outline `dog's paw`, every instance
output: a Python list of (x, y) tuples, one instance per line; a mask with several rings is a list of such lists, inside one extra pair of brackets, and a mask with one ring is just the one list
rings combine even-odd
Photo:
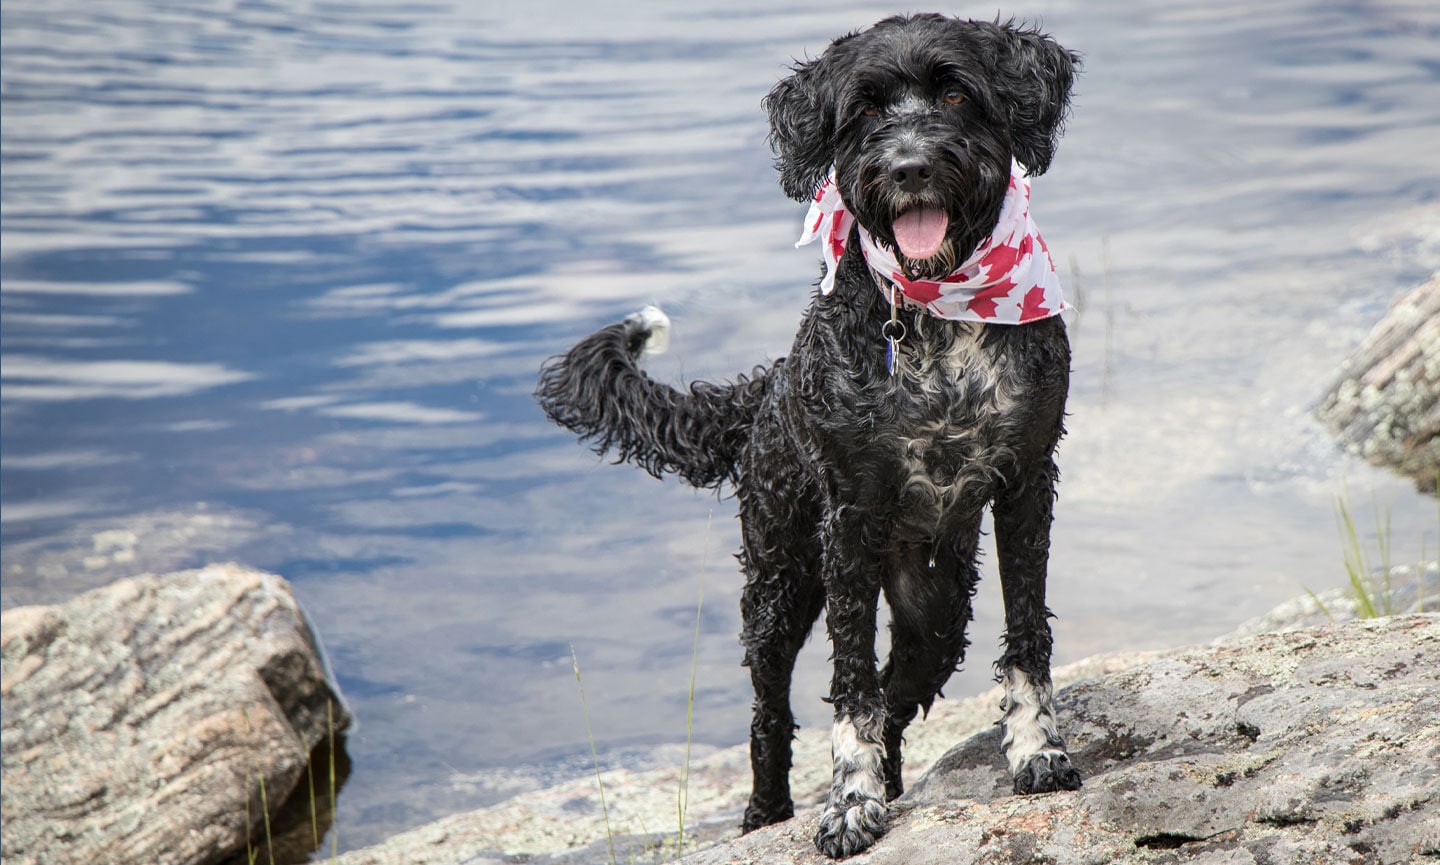
[(1063, 751), (1048, 750), (1037, 753), (1026, 759), (1014, 775), (1014, 792), (1021, 795), (1068, 790), (1079, 790), (1082, 785), (1081, 775), (1071, 763), (1068, 755)]
[(847, 857), (868, 849), (887, 830), (888, 810), (884, 803), (872, 798), (852, 798), (830, 805), (821, 816), (815, 842), (817, 849), (828, 857), (836, 859)]
[(746, 834), (760, 828), (787, 820), (794, 816), (793, 802), (787, 799), (781, 806), (758, 804), (752, 799), (745, 811), (741, 828), (741, 834)]

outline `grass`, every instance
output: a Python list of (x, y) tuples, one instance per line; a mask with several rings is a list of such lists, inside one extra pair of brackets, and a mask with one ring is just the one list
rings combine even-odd
[[(269, 862), (273, 864), (275, 860), (268, 802), (267, 788), (264, 775), (259, 773), (258, 778), (266, 845)], [(251, 812), (250, 781), (251, 768), (247, 762), (245, 787), (246, 811), (246, 823), (247, 829), (246, 840), (247, 862), (254, 865), (259, 854), (259, 850), (254, 848), (248, 827), (254, 825)], [(248, 713), (248, 708), (242, 706), (241, 709), (247, 735), (254, 732)]]
[(700, 571), (692, 652), (692, 661), (690, 682), (687, 702), (685, 759), (677, 792), (677, 822), (678, 826), (676, 850), (677, 857), (683, 854), (685, 821), (688, 807), (688, 787), (690, 772), (695, 690), (697, 674), (705, 573), (708, 561), (713, 511), (707, 517), (707, 524)]
[[(1341, 495), (1336, 498), (1334, 507), (1336, 524), (1350, 597), (1356, 619), (1371, 619), (1396, 614), (1395, 592), (1391, 583), (1392, 565), (1392, 538), (1390, 509), (1372, 500), (1375, 535), (1375, 550), (1380, 565), (1374, 572), (1366, 554), (1349, 500), (1349, 492), (1347, 486)], [(1314, 591), (1306, 586), (1306, 592), (1327, 618), (1335, 622), (1335, 617)], [(1420, 560), (1426, 561), (1425, 547), (1426, 539), (1422, 534)], [(1440, 496), (1437, 496), (1437, 517), (1440, 517)], [(1424, 579), (1422, 565), (1421, 588)], [(1440, 486), (1440, 472), (1436, 483)]]
[[(324, 836), (328, 834), (331, 840), (329, 860), (338, 860), (338, 822), (336, 818), (337, 792), (342, 782), (337, 772), (337, 744), (333, 701), (327, 700), (327, 738), (312, 751), (306, 764), (308, 803), (297, 803), (293, 797), (281, 806), (277, 813), (278, 825), (272, 823), (267, 783), (263, 774), (253, 772), (253, 767), (247, 764), (245, 776), (246, 820), (246, 841), (244, 862), (248, 865), (277, 865), (282, 862), (308, 861), (308, 852), (320, 850)], [(328, 817), (331, 824), (322, 831), (321, 824), (320, 798), (315, 789), (314, 768), (321, 746), (327, 750), (328, 776)], [(253, 783), (258, 786), (263, 830), (263, 848), (257, 845), (252, 833), (255, 822), (250, 791)], [(306, 846), (295, 831), (304, 832), (303, 820), (298, 808), (308, 804), (310, 845)], [(255, 733), (246, 707), (241, 708), (246, 733)]]
[(584, 717), (601, 804), (612, 865), (616, 865), (616, 858), (612, 827), (609, 817), (604, 788), (598, 761), (598, 754), (588, 713), (588, 704), (585, 698), (583, 684), (576, 652), (572, 642), (570, 646), (574, 673), (580, 693)]
[[(684, 850), (693, 736), (694, 702), (697, 678), (705, 576), (708, 561), (713, 512), (708, 516), (700, 570), (692, 653), (691, 673), (687, 700), (685, 757), (680, 770), (676, 796), (676, 838), (673, 852), (676, 859), (683, 855)], [(598, 759), (598, 753), (592, 729), (576, 650), (571, 642), (572, 664), (580, 696), (606, 833), (611, 865), (619, 865), (614, 840), (614, 831), (609, 814), (604, 785)], [(663, 838), (654, 850), (656, 863), (668, 861), (668, 844)], [(637, 865), (638, 853), (630, 852), (627, 856), (627, 865)], [(647, 837), (651, 834), (640, 817), (641, 834)]]
[(332, 861), (338, 858), (338, 845), (339, 825), (336, 799), (338, 788), (336, 780), (336, 764), (335, 729), (333, 707), (333, 701), (327, 699), (327, 726), (329, 746), (328, 751), (328, 773), (330, 804), (330, 816), (331, 820), (330, 833), (332, 838), (331, 849), (331, 855)]
[(1377, 501), (1372, 507), (1376, 523), (1376, 541), (1380, 559), (1381, 576), (1377, 579), (1371, 575), (1348, 502), (1348, 489), (1346, 494), (1338, 498), (1335, 505), (1337, 529), (1340, 535), (1343, 561), (1350, 588), (1355, 601), (1357, 618), (1367, 619), (1390, 615), (1394, 612), (1392, 587), (1390, 581), (1391, 563), (1390, 556), (1391, 546), (1390, 513), (1388, 507), (1382, 511)]

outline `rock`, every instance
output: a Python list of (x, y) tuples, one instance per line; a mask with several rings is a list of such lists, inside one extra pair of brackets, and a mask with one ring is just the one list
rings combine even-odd
[(1435, 492), (1440, 472), (1440, 274), (1399, 299), (1344, 364), (1338, 377), (1316, 409), (1317, 415), (1348, 448), (1375, 464), (1389, 467), (1413, 478), (1421, 489)]
[[(1178, 653), (1127, 671), (1073, 685), (1057, 694), (1063, 730), (1087, 782), (1080, 791), (1025, 797), (1011, 796), (995, 728), (974, 736), (947, 753), (895, 806), (890, 832), (870, 851), (847, 861), (865, 865), (951, 865), (1047, 862), (1056, 865), (1169, 862), (1218, 863), (1314, 862), (1409, 863), (1440, 854), (1440, 619), (1426, 614), (1363, 621), (1254, 637), (1227, 644)], [(810, 843), (819, 813), (812, 808), (791, 820), (684, 858), (686, 865), (825, 863)]]
[[(454, 815), (397, 835), (380, 844), (343, 854), (333, 865), (486, 865), (516, 854), (537, 865), (572, 865), (611, 861), (605, 815), (615, 836), (617, 861), (659, 861), (653, 852), (667, 845), (672, 853), (676, 843), (676, 800), (682, 760), (672, 767), (643, 772), (612, 770), (601, 773), (606, 799), (603, 811), (593, 774), (551, 788), (523, 793), (489, 808)], [(742, 745), (706, 755), (690, 764), (685, 846), (688, 851), (736, 836), (750, 787), (748, 746)], [(997, 686), (969, 699), (938, 701), (924, 720), (917, 720), (906, 734), (906, 779), (911, 784), (954, 743), (994, 725), (1003, 691)], [(830, 784), (829, 729), (802, 729), (797, 736), (790, 785), (799, 806), (821, 804)], [(1055, 669), (1053, 679), (1061, 684), (1129, 668), (1160, 654), (1129, 652), (1094, 657)]]
[[(1276, 607), (1266, 614), (1243, 623), (1234, 631), (1215, 640), (1215, 644), (1231, 642), (1264, 633), (1283, 632), (1335, 622), (1351, 621), (1361, 618), (1361, 604), (1353, 587), (1343, 587), (1297, 597)], [(1370, 575), (1367, 582), (1371, 590), (1370, 604), (1383, 614), (1392, 615), (1440, 611), (1440, 559), (1392, 567), (1387, 577), (1383, 568)]]
[[(1240, 748), (1238, 769), (1220, 766), (1214, 776), (1245, 792), (1244, 772), (1257, 749), (1234, 716), (1246, 693), (1268, 674), (1280, 705), (1288, 698), (1314, 702), (1305, 681), (1285, 681), (1290, 642), (1260, 633), (1311, 628), (1330, 619), (1307, 595), (1216, 640), (1224, 649), (1115, 653), (1056, 668), (1053, 679), (1062, 690), (1066, 729), (1078, 758), (1089, 759), (1129, 740), (1135, 752), (1123, 760), (1084, 764), (1092, 777), (1078, 796), (1099, 796), (1114, 783), (1105, 769), (1123, 771), (1134, 780), (1172, 769), (1153, 752), (1184, 738), (1175, 731), (1176, 717), (1202, 714), (1219, 701), (1222, 713), (1205, 722), (1222, 746)], [(670, 861), (675, 850), (675, 798), (680, 772), (678, 766), (652, 771), (610, 770), (602, 774), (613, 839), (608, 839), (593, 775), (520, 795), (494, 806), (444, 819), (339, 857), (336, 865), (490, 865), (522, 861), (535, 865), (582, 865), (611, 861), (632, 862)], [(1010, 795), (994, 727), (1002, 692), (994, 688), (968, 699), (944, 699), (906, 734), (906, 776), (913, 793), (900, 803), (895, 831), (873, 851), (853, 862), (1009, 862), (995, 851), (1010, 842), (981, 840), (1005, 838), (1012, 814), (1028, 809), (1059, 825), (1080, 819), (1071, 794), (1016, 799)], [(811, 846), (815, 815), (830, 780), (827, 730), (802, 730), (796, 739), (791, 784), (802, 818), (734, 841), (750, 778), (746, 747), (729, 748), (692, 761), (685, 850), (731, 841), (712, 853), (694, 853), (686, 862), (825, 862)], [(1123, 824), (1115, 823), (1113, 845), (1101, 847), (1091, 861), (1160, 862), (1177, 851), (1242, 863), (1263, 857), (1226, 843), (1261, 845), (1258, 832), (1235, 840), (1219, 834), (1206, 845), (1166, 834), (1165, 825), (1153, 830), (1139, 849)], [(1383, 627), (1372, 622), (1307, 633), (1342, 633), (1344, 641), (1311, 645), (1305, 651), (1342, 668), (1353, 653), (1378, 652), (1369, 664), (1380, 664), (1385, 652), (1404, 654), (1405, 638), (1372, 639), (1368, 631)], [(1391, 570), (1396, 610), (1433, 610), (1440, 595), (1440, 566), (1432, 562)], [(1379, 689), (1358, 685), (1357, 711), (1385, 718), (1409, 688), (1420, 691), (1437, 683), (1432, 673), (1427, 682), (1398, 681)], [(1343, 623), (1356, 617), (1347, 589), (1319, 594), (1331, 616)], [(1159, 672), (1177, 663), (1199, 682), (1227, 681), (1238, 693), (1209, 694), (1179, 675)], [(1434, 616), (1411, 647), (1437, 668)], [(1279, 752), (1306, 737), (1292, 729), (1270, 741), (1272, 722), (1256, 740)], [(944, 767), (919, 778), (956, 743), (969, 740), (944, 763), (961, 776), (947, 781)], [(1024, 849), (1035, 849), (1038, 861), (1054, 861), (1042, 846), (1016, 844), (1014, 860), (1025, 861)], [(1436, 729), (1430, 720), (1415, 729), (1435, 747)], [(918, 841), (891, 852), (906, 832), (916, 833)], [(1259, 823), (1260, 833), (1280, 829), (1281, 819)], [(1357, 862), (1391, 861), (1345, 850)], [(1139, 747), (1147, 736), (1159, 746)], [(1066, 844), (1058, 834), (1044, 843)], [(1400, 760), (1417, 757), (1411, 747)], [(1332, 691), (1342, 699), (1352, 690)], [(1072, 694), (1087, 695), (1082, 706)]]
[(247, 835), (262, 819), (262, 800), (274, 813), (304, 774), (312, 751), (348, 724), (349, 716), (328, 677), (314, 635), (287, 584), (280, 577), (232, 565), (216, 565), (193, 571), (125, 579), (57, 606), (16, 607), (3, 612), (3, 747), (2, 830), (5, 865), (111, 865), (180, 863), (204, 865), (245, 850)]

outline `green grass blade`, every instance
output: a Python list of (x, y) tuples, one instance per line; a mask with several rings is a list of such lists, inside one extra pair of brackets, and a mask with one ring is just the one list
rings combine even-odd
[(327, 700), (327, 726), (329, 742), (328, 771), (328, 776), (331, 816), (330, 832), (331, 836), (331, 861), (338, 860), (338, 845), (339, 823), (336, 799), (337, 795), (336, 774), (336, 753), (335, 730), (333, 707), (333, 701)]
[(606, 825), (607, 839), (609, 847), (611, 865), (617, 865), (613, 836), (604, 789), (598, 762), (598, 757), (588, 712), (588, 704), (586, 700), (576, 650), (571, 642), (572, 664), (582, 703), (582, 711), (586, 725), (587, 735), (592, 753), (592, 758), (602, 809), (602, 816)]
[(1336, 503), (1337, 517), (1337, 527), (1341, 537), (1342, 551), (1347, 577), (1357, 604), (1356, 616), (1363, 619), (1375, 618), (1377, 614), (1367, 576), (1362, 547), (1346, 501), (1346, 497), (1339, 498)]
[[(275, 861), (266, 783), (263, 773), (257, 773), (255, 777), (258, 781), (262, 810), (262, 815), (265, 831), (265, 839), (269, 865), (274, 865)], [(247, 849), (249, 861), (253, 864), (258, 855), (258, 850), (251, 850), (250, 830), (252, 815), (250, 809), (249, 781), (250, 777), (250, 766), (247, 758), (246, 775), (246, 787), (245, 791), (247, 818)], [(242, 717), (246, 733), (253, 733), (254, 729), (249, 716), (247, 707), (241, 706)]]
[(1305, 586), (1305, 591), (1314, 602), (1322, 613), (1333, 623), (1335, 622), (1334, 616), (1313, 590)]
[(266, 846), (270, 865), (274, 865), (275, 859), (269, 810), (267, 788), (264, 776), (260, 775), (259, 782), (263, 817), (264, 821)]
[(318, 813), (315, 792), (313, 760), (307, 762), (306, 769), (309, 798), (311, 827), (312, 831), (312, 849), (319, 849), (321, 840), (318, 825)]
[(681, 771), (679, 788), (677, 792), (677, 820), (678, 824), (676, 848), (677, 858), (683, 854), (684, 844), (685, 823), (688, 807), (688, 786), (690, 772), (695, 690), (697, 677), (705, 576), (708, 559), (713, 517), (713, 509), (707, 517), (707, 525), (700, 569), (692, 657), (692, 665), (687, 704), (685, 758)]

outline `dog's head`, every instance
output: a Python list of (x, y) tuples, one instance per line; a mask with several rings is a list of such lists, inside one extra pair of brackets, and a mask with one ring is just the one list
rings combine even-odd
[(793, 74), (779, 82), (765, 100), (782, 188), (794, 200), (809, 201), (833, 164), (842, 197), (861, 225), (876, 239), (892, 247), (911, 278), (944, 275), (965, 259), (994, 228), (1008, 184), (1012, 156), (1035, 176), (1049, 167), (1066, 112), (1078, 57), (1044, 34), (1012, 25), (963, 20), (928, 14), (888, 18), (867, 29), (835, 40), (819, 58), (796, 64)]

